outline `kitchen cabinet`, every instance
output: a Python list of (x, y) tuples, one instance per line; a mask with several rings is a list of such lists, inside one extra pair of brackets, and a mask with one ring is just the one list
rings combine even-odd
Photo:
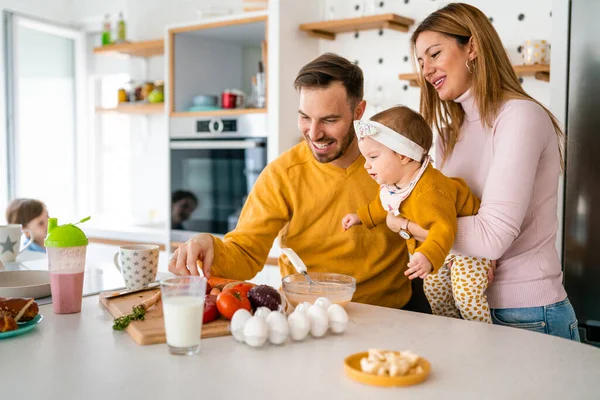
[[(168, 26), (165, 52), (167, 60), (166, 98), (170, 133), (193, 129), (199, 119), (242, 116), (249, 118), (253, 126), (264, 125), (267, 139), (267, 158), (271, 161), (297, 143), (300, 137), (297, 128), (298, 95), (292, 85), (300, 68), (319, 55), (319, 43), (298, 29), (299, 24), (317, 21), (322, 14), (319, 2), (300, 2), (293, 0), (270, 0), (268, 10), (208, 19), (193, 23)], [(203, 94), (218, 96), (226, 89), (239, 89), (249, 95), (251, 91), (251, 78), (258, 70), (258, 61), (263, 61), (266, 77), (266, 107), (260, 109), (252, 108), (189, 112), (194, 97)]]
[(242, 15), (238, 18), (222, 19), (211, 22), (173, 28), (168, 30), (168, 39), (170, 47), (169, 58), (169, 116), (176, 117), (215, 115), (215, 111), (237, 114), (267, 112), (263, 107), (257, 111), (254, 104), (247, 112), (245, 105), (235, 109), (212, 109), (208, 111), (190, 111), (194, 97), (201, 95), (215, 96), (219, 98), (224, 91), (230, 89), (240, 90), (245, 93), (246, 104), (252, 91), (252, 78), (259, 71), (259, 64), (266, 65), (266, 52), (268, 16), (265, 12), (249, 16)]

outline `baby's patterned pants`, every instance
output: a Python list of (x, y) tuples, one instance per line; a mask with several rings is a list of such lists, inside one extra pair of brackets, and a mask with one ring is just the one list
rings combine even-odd
[[(424, 292), (431, 306), (432, 314), (471, 320), (492, 323), (487, 298), (484, 293), (488, 285), (488, 270), (492, 267), (489, 259), (450, 254), (446, 259), (445, 263), (436, 274), (429, 274), (424, 280)], [(452, 267), (448, 268), (451, 261)]]

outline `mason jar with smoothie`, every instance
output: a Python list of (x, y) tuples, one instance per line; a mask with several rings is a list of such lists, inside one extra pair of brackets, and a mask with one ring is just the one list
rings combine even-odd
[[(74, 224), (67, 224), (59, 226), (56, 218), (48, 218), (48, 233), (44, 243), (47, 250), (53, 310), (56, 314), (64, 314), (77, 313), (81, 311), (83, 284), (88, 239), (83, 231)], [(84, 223), (89, 217), (79, 221)]]

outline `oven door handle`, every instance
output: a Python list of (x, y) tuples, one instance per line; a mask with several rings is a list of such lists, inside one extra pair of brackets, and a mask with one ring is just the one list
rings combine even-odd
[(223, 140), (203, 140), (201, 141), (172, 141), (170, 144), (170, 148), (174, 150), (188, 150), (211, 149), (246, 149), (262, 147), (266, 144), (259, 142), (247, 140), (231, 140), (227, 141)]

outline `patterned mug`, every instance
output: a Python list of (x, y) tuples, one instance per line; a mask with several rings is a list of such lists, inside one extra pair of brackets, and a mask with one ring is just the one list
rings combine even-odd
[(546, 64), (550, 64), (550, 50), (549, 43), (545, 40), (527, 40), (524, 44), (522, 49), (523, 65)]
[(34, 241), (29, 239), (25, 246), (21, 247), (22, 237), (26, 232), (31, 239), (33, 237), (31, 231), (27, 229), (23, 229), (21, 224), (11, 224), (7, 225), (0, 225), (0, 262), (15, 262), (17, 255), (19, 254), (29, 247)]
[(155, 280), (158, 269), (159, 249), (159, 245), (151, 245), (141, 244), (139, 245), (131, 245), (121, 246), (118, 251), (114, 256), (114, 264), (121, 273), (123, 277), (126, 287), (131, 290), (141, 289), (147, 286)]

